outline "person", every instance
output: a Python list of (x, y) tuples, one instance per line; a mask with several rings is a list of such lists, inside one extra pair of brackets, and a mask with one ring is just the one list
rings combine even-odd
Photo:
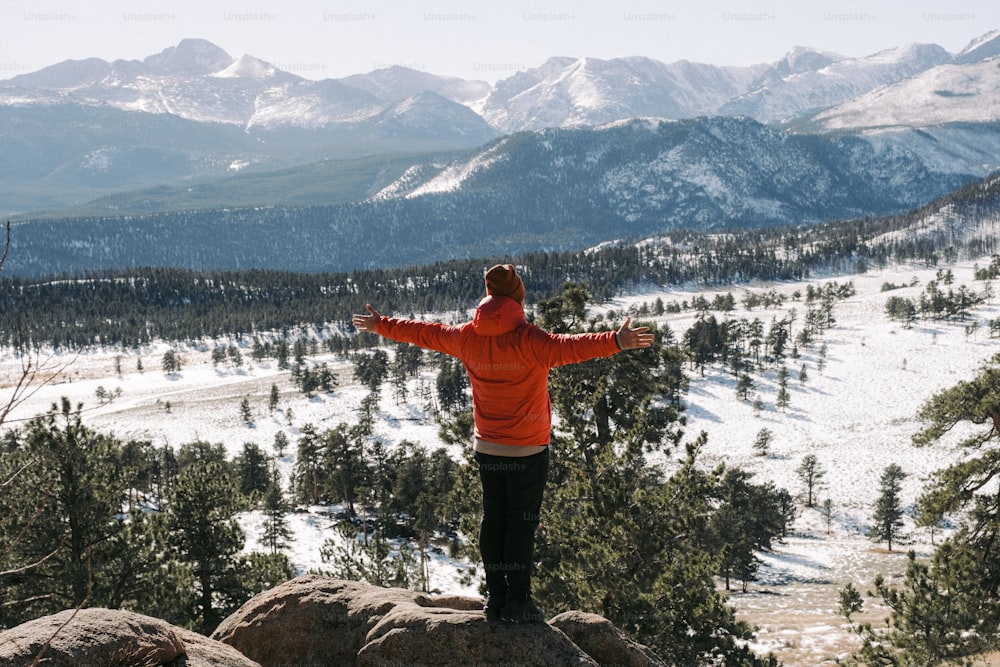
[(351, 318), (356, 329), (457, 357), (465, 367), (473, 393), (474, 451), (482, 487), (482, 517), (479, 536), (479, 548), (485, 572), (487, 596), (484, 610), (489, 621), (544, 622), (545, 614), (532, 600), (530, 586), (534, 541), (549, 465), (551, 414), (548, 389), (548, 375), (550, 368), (613, 355), (623, 350), (650, 347), (654, 337), (647, 327), (632, 328), (630, 317), (617, 330), (580, 334), (553, 334), (527, 322), (524, 311), (525, 285), (512, 264), (493, 265), (485, 274), (486, 295), (479, 303), (470, 322), (454, 325), (385, 317), (367, 303), (367, 313)]

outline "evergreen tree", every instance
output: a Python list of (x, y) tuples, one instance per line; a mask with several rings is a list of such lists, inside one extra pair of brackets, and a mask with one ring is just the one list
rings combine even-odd
[(831, 533), (832, 526), (835, 516), (834, 503), (830, 498), (826, 498), (820, 507), (821, 511), (821, 515), (825, 526), (827, 535)]
[(273, 473), (269, 485), (263, 496), (262, 512), (265, 520), (260, 540), (261, 544), (267, 548), (270, 554), (276, 554), (289, 546), (289, 541), (294, 539), (294, 531), (289, 527), (286, 515), (291, 509), (291, 505), (287, 502), (282, 493), (276, 469)]
[(361, 353), (354, 356), (354, 377), (371, 392), (376, 392), (388, 376), (388, 354), (383, 350), (375, 350), (370, 353)]
[(197, 630), (206, 634), (211, 632), (224, 617), (236, 609), (249, 595), (239, 582), (240, 561), (238, 555), (244, 545), (244, 536), (234, 517), (238, 510), (238, 488), (227, 464), (216, 459), (195, 459), (191, 464), (183, 468), (168, 494), (169, 522), (172, 543), (180, 560), (190, 568), (195, 582), (192, 617)]
[(822, 466), (814, 454), (807, 454), (802, 460), (796, 472), (802, 482), (805, 486), (807, 499), (806, 506), (810, 508), (814, 507), (814, 495), (826, 473)]
[(825, 368), (826, 364), (828, 351), (828, 347), (826, 343), (824, 343), (820, 346), (818, 354), (817, 367), (818, 371), (822, 374)]
[(740, 375), (736, 385), (736, 392), (738, 397), (742, 400), (747, 400), (751, 392), (754, 388), (754, 384), (753, 379), (747, 374), (745, 373)]
[(929, 563), (909, 551), (903, 585), (896, 587), (889, 585), (882, 574), (876, 575), (873, 595), (891, 612), (885, 624), (855, 623), (851, 616), (864, 611), (863, 599), (855, 589), (841, 591), (841, 611), (861, 640), (861, 646), (845, 665), (882, 665), (904, 667), (912, 665), (973, 664), (971, 658), (996, 649), (997, 629), (1000, 625), (1000, 609), (995, 596), (995, 583), (987, 577), (994, 568), (980, 554), (955, 540), (948, 540), (937, 548)]
[(164, 372), (168, 374), (178, 373), (182, 367), (182, 363), (179, 355), (172, 349), (168, 349), (162, 357), (161, 365)]
[(321, 559), (332, 568), (326, 574), (335, 578), (367, 582), (375, 586), (388, 587), (411, 588), (420, 575), (418, 562), (409, 543), (405, 542), (395, 549), (382, 529), (377, 529), (366, 535), (364, 540), (358, 539), (358, 527), (350, 522), (343, 522), (337, 525), (337, 535), (325, 541), (321, 551)]
[(900, 498), (901, 484), (906, 475), (898, 464), (893, 463), (886, 467), (880, 479), (880, 494), (876, 501), (872, 518), (873, 525), (869, 535), (872, 540), (878, 542), (885, 541), (892, 552), (893, 540), (899, 541), (903, 536), (903, 512)]
[(152, 566), (136, 555), (143, 545), (125, 542), (126, 522), (121, 509), (127, 505), (127, 483), (121, 469), (121, 443), (84, 427), (79, 406), (74, 410), (65, 397), (58, 408), (29, 422), (25, 435), (14, 433), (6, 439), (0, 461), (0, 482), (5, 483), (0, 499), (0, 546), (0, 579), (4, 592), (0, 612), (0, 624), (13, 623), (84, 604), (99, 605), (119, 605), (133, 582), (118, 578), (131, 576), (141, 582), (149, 581), (140, 569)]
[(289, 443), (287, 435), (282, 431), (275, 432), (273, 447), (276, 457), (280, 458), (284, 457)]
[(234, 345), (229, 345), (226, 351), (226, 354), (230, 363), (236, 368), (242, 368), (243, 362), (243, 358), (239, 348)]
[(279, 391), (277, 385), (272, 383), (269, 395), (269, 399), (268, 406), (270, 412), (274, 412), (277, 408), (279, 402), (280, 396)]
[(283, 338), (277, 342), (275, 356), (278, 368), (281, 370), (286, 370), (289, 365), (289, 351), (287, 341)]
[(308, 423), (301, 428), (301, 434), (297, 444), (297, 453), (294, 474), (294, 487), (296, 499), (302, 502), (314, 504), (320, 502), (321, 494), (322, 468), (322, 440), (314, 424)]
[(720, 553), (719, 574), (724, 578), (726, 590), (730, 590), (730, 579), (734, 576), (743, 582), (745, 592), (747, 583), (755, 578), (760, 561), (755, 552), (770, 551), (773, 541), (784, 535), (787, 526), (794, 517), (786, 513), (785, 508), (790, 506), (790, 495), (785, 491), (778, 491), (771, 483), (760, 485), (750, 482), (752, 474), (742, 470), (721, 468), (713, 473), (715, 489), (712, 494), (716, 501), (716, 506), (709, 519), (705, 548)]
[(282, 553), (266, 553), (254, 552), (239, 560), (236, 576), (238, 582), (236, 588), (243, 591), (247, 598), (254, 594), (272, 589), (288, 580), (295, 578), (297, 574), (293, 565), (286, 555)]
[(766, 428), (761, 428), (757, 434), (753, 446), (758, 455), (765, 456), (769, 453), (772, 440), (773, 440), (773, 432)]
[(328, 429), (322, 434), (321, 443), (322, 456), (320, 465), (323, 471), (323, 492), (332, 500), (345, 502), (347, 506), (348, 516), (353, 518), (357, 515), (356, 504), (359, 500), (361, 488), (366, 484), (370, 471), (364, 459), (363, 449), (367, 433), (362, 427), (351, 427), (341, 422), (335, 429)]
[(252, 442), (245, 442), (241, 452), (234, 460), (233, 466), (240, 494), (245, 497), (253, 504), (266, 493), (273, 484), (271, 479), (270, 460), (258, 444)]
[(464, 369), (459, 360), (440, 354), (439, 361), (439, 371), (436, 382), (438, 401), (442, 410), (453, 414), (467, 410), (471, 403), (468, 380)]
[(240, 418), (245, 424), (250, 425), (253, 423), (253, 416), (248, 397), (243, 397), (240, 402), (239, 409)]
[(782, 365), (779, 370), (778, 375), (778, 383), (779, 389), (774, 404), (784, 412), (790, 403), (790, 394), (788, 390), (788, 372), (786, 367)]

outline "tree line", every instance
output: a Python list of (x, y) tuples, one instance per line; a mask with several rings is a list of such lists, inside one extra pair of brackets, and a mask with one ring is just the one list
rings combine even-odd
[[(377, 302), (393, 312), (415, 314), (469, 309), (484, 294), (481, 277), (485, 268), (499, 260), (517, 263), (537, 301), (558, 294), (565, 281), (586, 283), (597, 301), (650, 285), (693, 285), (713, 288), (750, 281), (799, 281), (822, 272), (862, 272), (897, 262), (918, 261), (930, 266), (965, 255), (997, 253), (996, 235), (990, 231), (1000, 205), (1000, 179), (986, 179), (917, 210), (897, 216), (840, 221), (798, 228), (779, 227), (708, 234), (679, 231), (639, 244), (622, 242), (583, 252), (527, 252), (516, 255), (454, 260), (427, 265), (328, 273), (296, 273), (272, 270), (212, 271), (177, 268), (126, 268), (32, 277), (11, 276), (0, 279), (0, 311), (17, 315), (0, 320), (0, 344), (75, 349), (93, 345), (135, 347), (157, 340), (177, 341), (253, 335), (295, 338), (304, 330), (345, 331), (351, 315), (367, 302)], [(936, 233), (906, 233), (931, 215), (946, 218)]]

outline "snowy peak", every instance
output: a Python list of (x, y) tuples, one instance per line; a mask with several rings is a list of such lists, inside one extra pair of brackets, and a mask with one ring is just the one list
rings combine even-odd
[(911, 78), (877, 89), (819, 113), (813, 118), (820, 129), (829, 130), (899, 127), (919, 128), (958, 123), (992, 123), (1000, 120), (1000, 65), (994, 57), (965, 63), (958, 61), (937, 66)]
[(367, 74), (360, 74), (338, 79), (343, 83), (365, 91), (386, 102), (397, 102), (425, 92), (432, 92), (450, 100), (464, 104), (470, 104), (483, 99), (488, 95), (491, 89), (490, 85), (483, 81), (472, 81), (451, 77), (443, 77), (400, 66), (394, 66), (373, 71)]
[(411, 139), (435, 139), (442, 140), (458, 136), (466, 138), (468, 142), (480, 144), (495, 138), (497, 133), (478, 115), (466, 106), (448, 99), (434, 92), (424, 91), (414, 96), (391, 105), (377, 117), (373, 135), (382, 138), (407, 137)]
[(165, 49), (158, 54), (145, 58), (143, 63), (152, 73), (194, 76), (205, 76), (224, 69), (233, 63), (233, 58), (221, 48), (206, 40), (200, 39), (184, 39), (176, 46)]
[(44, 68), (35, 72), (16, 76), (3, 83), (8, 86), (20, 86), (28, 88), (34, 88), (68, 90), (85, 86), (104, 79), (112, 72), (112, 65), (106, 61), (98, 58), (89, 58), (84, 60), (68, 60)]
[(646, 116), (684, 118), (712, 113), (719, 104), (745, 91), (755, 77), (751, 68), (724, 68), (681, 61), (670, 65), (643, 56), (605, 60), (593, 58), (552, 58), (540, 67), (517, 74), (499, 83), (484, 104), (482, 114), (495, 127), (505, 132), (550, 127), (601, 125), (625, 118)]
[(796, 46), (781, 60), (774, 64), (775, 71), (781, 76), (816, 71), (847, 58), (837, 54), (822, 52), (808, 47)]
[(216, 72), (211, 76), (222, 78), (229, 78), (261, 80), (276, 78), (280, 73), (281, 78), (298, 78), (277, 68), (269, 63), (251, 56), (244, 55), (220, 71)]
[(1000, 29), (988, 33), (974, 40), (959, 53), (954, 60), (955, 64), (964, 64), (978, 62), (993, 58), (1000, 55)]
[[(885, 50), (862, 58), (816, 57), (800, 52), (791, 54), (763, 76), (752, 91), (721, 106), (718, 112), (728, 115), (747, 115), (764, 122), (785, 122), (824, 110), (853, 99), (879, 88), (905, 80), (951, 60), (951, 55), (938, 45), (913, 44), (908, 46)], [(803, 69), (807, 61), (817, 69)], [(790, 71), (794, 68), (798, 70), (794, 73), (780, 75), (781, 71)]]

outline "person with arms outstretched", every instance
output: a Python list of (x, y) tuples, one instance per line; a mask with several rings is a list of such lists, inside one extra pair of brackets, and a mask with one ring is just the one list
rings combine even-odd
[(484, 610), (489, 621), (544, 622), (545, 614), (531, 599), (531, 570), (533, 562), (534, 540), (548, 471), (551, 424), (548, 378), (550, 368), (613, 355), (624, 350), (650, 347), (655, 337), (647, 327), (630, 328), (630, 317), (617, 330), (580, 334), (553, 334), (527, 322), (524, 311), (525, 286), (512, 264), (495, 265), (485, 273), (486, 295), (479, 303), (471, 322), (454, 325), (385, 317), (368, 304), (367, 313), (352, 316), (356, 329), (430, 349), (458, 358), (467, 372), (473, 395), (474, 450), (483, 492), (479, 547), (485, 571), (487, 602)]

